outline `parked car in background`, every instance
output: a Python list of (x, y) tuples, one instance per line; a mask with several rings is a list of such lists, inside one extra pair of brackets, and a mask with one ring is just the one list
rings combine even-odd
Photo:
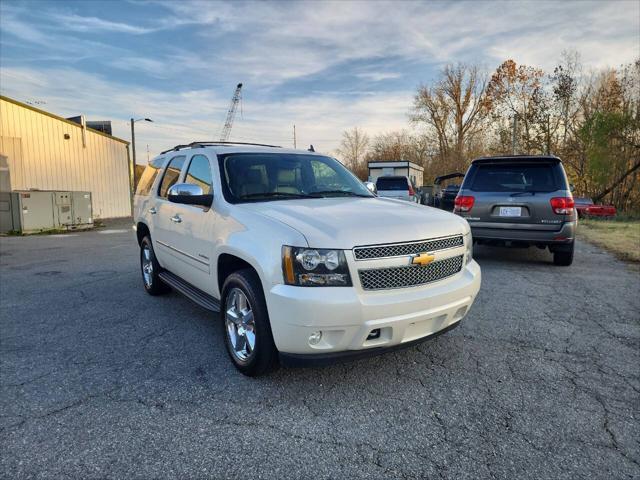
[(569, 266), (573, 259), (577, 215), (565, 172), (560, 159), (554, 156), (523, 156), (485, 157), (474, 160), (467, 172), (455, 202), (455, 212), (465, 218), (470, 224), (475, 242), (483, 243), (496, 243), (527, 246), (532, 245), (551, 250), (555, 265)]
[(617, 212), (616, 207), (612, 205), (595, 205), (592, 199), (587, 197), (579, 197), (574, 199), (575, 203), (575, 207), (579, 218), (591, 217), (608, 218), (614, 218)]
[(447, 211), (453, 211), (454, 209), (455, 198), (456, 198), (460, 188), (460, 185), (452, 184), (445, 187), (441, 192), (440, 204), (440, 208)]
[(419, 198), (419, 203), (423, 205), (432, 206), (433, 202), (433, 185), (424, 185), (417, 189), (417, 194)]
[[(458, 178), (462, 179), (465, 174), (456, 172), (445, 175), (439, 176), (434, 179), (433, 185), (429, 186), (429, 190), (430, 196), (423, 198), (423, 204), (447, 210), (452, 211), (454, 206), (453, 202), (459, 188), (459, 184), (443, 185), (451, 180)], [(443, 197), (446, 197), (444, 207), (442, 203)], [(445, 191), (450, 186), (451, 188), (445, 196)]]
[(174, 289), (217, 315), (229, 357), (237, 369), (248, 376), (262, 375), (278, 364), (321, 364), (368, 356), (411, 345), (456, 327), (468, 312), (480, 288), (481, 269), (472, 258), (472, 239), (467, 221), (450, 213), (374, 196), (361, 181), (335, 159), (317, 153), (257, 145), (200, 142), (175, 147), (152, 160), (142, 176), (135, 195), (135, 228), (140, 249), (140, 265), (144, 289), (151, 295), (160, 295)]
[(415, 187), (407, 176), (382, 176), (377, 178), (376, 183), (377, 194), (381, 197), (391, 198), (408, 201), (415, 203), (419, 203), (420, 200)]

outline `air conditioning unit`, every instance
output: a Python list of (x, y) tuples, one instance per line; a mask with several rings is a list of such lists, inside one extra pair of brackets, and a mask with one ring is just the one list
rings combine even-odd
[(91, 228), (93, 224), (91, 198), (91, 192), (72, 192), (28, 190), (30, 191), (14, 191), (3, 195), (0, 217), (0, 232), (14, 231), (24, 233), (33, 233), (50, 230), (70, 230), (86, 228)]

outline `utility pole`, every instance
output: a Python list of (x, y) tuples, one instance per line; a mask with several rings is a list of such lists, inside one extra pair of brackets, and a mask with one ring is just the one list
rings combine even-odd
[(132, 154), (132, 158), (133, 167), (132, 169), (133, 189), (135, 192), (136, 184), (136, 157), (135, 134), (135, 127), (134, 129), (135, 122), (134, 118), (131, 118), (131, 138)]
[(296, 136), (296, 127), (294, 123), (293, 128), (293, 137), (294, 149), (298, 148), (297, 147)]
[(132, 153), (133, 173), (132, 171), (133, 186), (134, 192), (136, 187), (136, 174), (135, 170), (136, 162), (136, 157), (135, 134), (135, 129), (134, 124), (139, 121), (154, 122), (149, 118), (142, 118), (138, 119), (130, 118), (131, 126), (131, 139)]
[(546, 155), (550, 155), (551, 142), (550, 133), (550, 114), (547, 114), (546, 119)]
[(512, 154), (515, 155), (517, 154), (517, 137), (518, 115), (516, 112), (513, 116), (513, 122), (512, 143)]

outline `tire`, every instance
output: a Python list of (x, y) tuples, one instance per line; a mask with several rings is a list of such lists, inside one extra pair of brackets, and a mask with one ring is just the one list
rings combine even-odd
[(572, 264), (574, 255), (574, 243), (572, 242), (569, 248), (561, 250), (557, 250), (553, 252), (553, 260), (555, 265), (560, 266), (569, 266)]
[(142, 240), (140, 246), (140, 262), (143, 284), (146, 292), (151, 295), (155, 296), (167, 293), (171, 290), (169, 286), (164, 283), (159, 277), (161, 267), (156, 259), (151, 240), (149, 236), (145, 236)]
[(277, 368), (278, 364), (278, 353), (274, 343), (267, 308), (261, 283), (255, 271), (251, 269), (243, 269), (233, 273), (226, 278), (222, 290), (221, 323), (227, 352), (232, 362), (237, 369), (246, 376), (253, 377), (264, 375)]

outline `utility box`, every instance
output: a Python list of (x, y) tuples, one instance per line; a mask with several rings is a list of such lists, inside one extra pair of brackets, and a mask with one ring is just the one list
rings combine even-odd
[(54, 192), (54, 200), (55, 204), (54, 213), (56, 216), (57, 225), (67, 227), (73, 225), (72, 200), (72, 192)]
[(32, 233), (44, 230), (51, 230), (56, 228), (56, 221), (54, 217), (54, 197), (53, 192), (42, 191), (11, 192), (11, 203), (13, 222), (13, 230), (25, 233)]
[(72, 230), (76, 229), (89, 228), (93, 226), (91, 192), (71, 192), (33, 191), (15, 191), (8, 194), (3, 197), (0, 207), (10, 209), (10, 216), (4, 215), (1, 227), (2, 232), (14, 231), (24, 233), (36, 233), (42, 231), (58, 229)]
[(93, 225), (92, 206), (92, 198), (90, 192), (72, 192), (72, 200), (73, 224), (79, 226), (89, 225), (89, 226)]

